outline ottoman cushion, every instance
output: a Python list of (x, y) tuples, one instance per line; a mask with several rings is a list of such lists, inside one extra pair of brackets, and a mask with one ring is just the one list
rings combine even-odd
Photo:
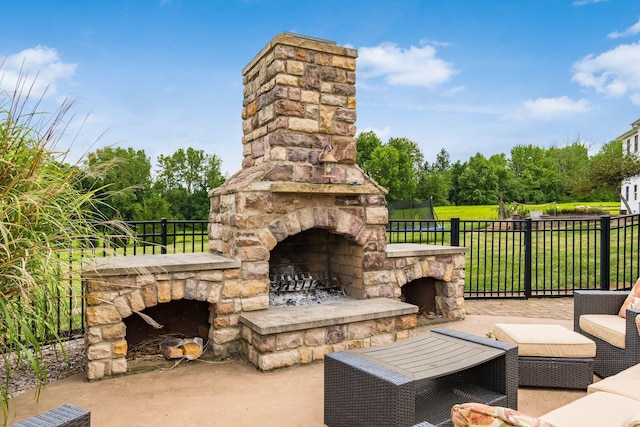
[(593, 358), (596, 353), (596, 346), (594, 342), (580, 334), (558, 325), (548, 324), (506, 324), (500, 323), (494, 325), (493, 334), (497, 340), (504, 342), (518, 345), (518, 356), (548, 357), (560, 357)]

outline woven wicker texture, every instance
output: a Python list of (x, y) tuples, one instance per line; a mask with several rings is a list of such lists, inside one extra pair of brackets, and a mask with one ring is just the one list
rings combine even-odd
[(66, 404), (60, 407), (24, 421), (13, 425), (15, 427), (90, 427), (90, 412), (86, 410), (70, 404)]
[[(458, 350), (467, 347), (472, 353), (479, 345), (500, 350), (492, 353), (491, 359), (461, 368), (459, 363), (452, 363), (457, 371), (446, 374), (437, 369), (433, 370), (438, 376), (428, 377), (428, 371), (418, 369), (419, 375), (411, 376), (404, 374), (411, 371), (406, 361), (412, 359), (412, 353), (422, 354), (422, 349), (416, 349), (403, 355), (401, 350), (396, 361), (401, 368), (395, 369), (387, 358), (383, 366), (360, 356), (359, 351), (339, 352), (326, 355), (324, 365), (325, 378), (324, 393), (324, 422), (331, 427), (384, 426), (412, 426), (417, 424), (425, 426), (450, 425), (450, 409), (455, 403), (478, 402), (517, 408), (517, 388), (518, 380), (517, 347), (484, 338), (444, 329), (436, 329), (431, 332), (429, 339), (415, 339), (394, 343), (397, 347), (410, 348), (413, 343), (426, 343), (430, 346), (437, 346), (441, 342), (445, 345), (456, 344)], [(418, 360), (415, 364), (424, 365), (425, 360)], [(392, 344), (383, 347), (387, 349), (394, 348)]]
[(584, 314), (604, 314), (617, 315), (628, 293), (627, 291), (574, 291), (574, 330), (591, 339), (596, 343), (596, 356), (594, 360), (594, 373), (602, 378), (614, 375), (631, 366), (640, 363), (640, 338), (635, 323), (635, 317), (640, 313), (640, 309), (627, 309), (625, 347), (622, 349), (612, 345), (605, 341), (582, 330), (579, 325), (579, 317)]

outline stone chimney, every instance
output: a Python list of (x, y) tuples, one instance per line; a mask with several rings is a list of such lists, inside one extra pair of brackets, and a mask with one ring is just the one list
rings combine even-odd
[[(355, 134), (356, 126), (355, 74), (357, 50), (337, 46), (334, 42), (298, 35), (284, 33), (273, 38), (243, 70), (244, 98), (242, 115), (243, 123), (243, 167), (258, 166), (265, 162), (282, 162), (281, 166), (272, 171), (272, 180), (315, 183), (324, 182), (318, 158), (327, 145), (332, 147), (332, 154), (340, 165), (354, 165), (356, 158)], [(335, 182), (344, 182), (346, 175), (345, 169), (337, 166)]]

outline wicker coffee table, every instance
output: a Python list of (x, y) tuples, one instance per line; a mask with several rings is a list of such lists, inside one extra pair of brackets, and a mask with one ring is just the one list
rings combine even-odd
[(476, 402), (517, 408), (518, 365), (517, 346), (441, 328), (410, 339), (385, 345), (350, 351), (326, 354), (324, 365), (324, 422), (331, 427), (350, 426), (431, 426), (450, 425), (450, 410), (455, 403)]

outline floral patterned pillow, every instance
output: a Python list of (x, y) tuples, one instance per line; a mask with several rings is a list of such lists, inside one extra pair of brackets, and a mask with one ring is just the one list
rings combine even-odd
[(493, 406), (477, 403), (465, 403), (452, 406), (451, 414), (454, 427), (555, 427), (554, 425), (536, 418), (521, 413), (515, 410), (503, 407)]
[(636, 327), (637, 325), (638, 332), (640, 335), (640, 314), (638, 314), (635, 319)]
[(640, 308), (640, 277), (634, 285), (629, 294), (622, 305), (618, 314), (622, 317), (626, 319), (626, 312), (627, 308)]

